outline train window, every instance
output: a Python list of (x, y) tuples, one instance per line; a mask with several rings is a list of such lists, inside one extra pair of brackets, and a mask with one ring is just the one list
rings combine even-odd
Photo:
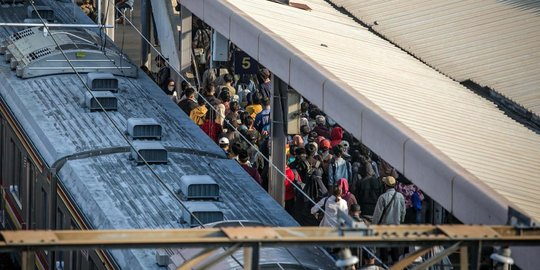
[(15, 197), (20, 209), (22, 209), (22, 206), (19, 200), (20, 200), (22, 191), (22, 185), (21, 187), (22, 182), (23, 170), (22, 153), (18, 148), (12, 138), (10, 140), (11, 147), (12, 151), (11, 168), (10, 180), (12, 181), (10, 187), (11, 194)]

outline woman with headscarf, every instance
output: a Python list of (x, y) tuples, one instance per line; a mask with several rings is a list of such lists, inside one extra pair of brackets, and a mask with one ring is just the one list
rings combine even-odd
[(348, 182), (346, 178), (341, 178), (338, 182), (338, 184), (340, 187), (342, 191), (342, 199), (346, 201), (347, 203), (348, 208), (350, 209), (353, 204), (357, 204), (357, 201), (355, 195), (350, 192)]
[(333, 128), (330, 133), (331, 141), (331, 147), (333, 148), (341, 142), (343, 138), (343, 134), (344, 132), (342, 128), (338, 126), (337, 126)]

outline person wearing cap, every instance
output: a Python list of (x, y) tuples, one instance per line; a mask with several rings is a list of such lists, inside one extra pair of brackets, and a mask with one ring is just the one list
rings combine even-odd
[(314, 131), (317, 135), (318, 136), (322, 136), (326, 138), (330, 138), (330, 131), (326, 125), (326, 118), (322, 115), (317, 115), (315, 119), (316, 119), (316, 125), (313, 129), (313, 133)]
[(260, 175), (256, 168), (252, 167), (249, 161), (249, 156), (247, 151), (242, 149), (239, 153), (238, 157), (238, 161), (240, 165), (256, 182), (262, 185), (262, 180)]
[(376, 266), (375, 258), (373, 254), (376, 253), (372, 250), (370, 249), (369, 248), (370, 252), (368, 252), (365, 250), (362, 251), (363, 265), (360, 269), (361, 270), (382, 270), (385, 269), (381, 267), (377, 265)]
[(349, 215), (354, 221), (362, 223), (367, 223), (364, 218), (361, 217), (361, 208), (359, 204), (352, 204), (349, 208)]
[(220, 148), (224, 151), (227, 156), (229, 155), (229, 139), (227, 137), (223, 137), (219, 139), (219, 144)]
[[(382, 178), (382, 182), (383, 182), (387, 191), (378, 198), (373, 217), (373, 224), (380, 225), (399, 225), (404, 221), (406, 210), (404, 196), (395, 190), (396, 180), (393, 176), (387, 176)], [(393, 263), (397, 262), (399, 258), (399, 248), (390, 248), (390, 254)], [(384, 248), (381, 248), (381, 259), (388, 261), (388, 249)]]

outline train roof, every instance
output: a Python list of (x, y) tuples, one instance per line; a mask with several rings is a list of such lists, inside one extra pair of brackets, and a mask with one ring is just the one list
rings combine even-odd
[[(146, 166), (136, 164), (130, 157), (129, 151), (106, 152), (112, 148), (128, 149), (128, 145), (122, 136), (110, 123), (103, 112), (91, 112), (83, 106), (86, 90), (75, 74), (60, 74), (24, 79), (18, 77), (7, 62), (0, 60), (0, 95), (48, 167), (59, 166), (58, 174), (62, 185), (93, 229), (128, 229), (185, 227), (183, 209), (174, 196), (166, 190), (180, 190), (179, 181), (183, 175), (209, 175), (219, 184), (221, 197), (215, 204), (222, 212), (225, 220), (254, 220), (274, 226), (294, 226), (298, 224), (234, 161), (227, 159), (222, 150), (197, 127), (186, 114), (177, 107), (150, 78), (140, 71), (137, 78), (118, 77), (119, 89), (115, 95), (118, 100), (118, 111), (107, 112), (120, 129), (126, 129), (128, 118), (153, 118), (163, 127), (163, 135), (160, 142), (169, 150), (167, 164), (150, 166), (165, 182), (161, 184)], [(138, 268), (157, 269), (154, 250), (111, 250), (111, 254), (120, 267), (134, 269)], [(52, 1), (40, 1), (53, 9), (58, 22), (89, 23), (89, 19), (71, 4)], [(22, 22), (26, 15), (26, 7), (21, 5), (3, 5), (0, 9), (0, 22)], [(103, 149), (102, 154), (64, 161), (59, 165), (58, 161), (72, 154)], [(4, 39), (22, 28), (4, 27), (0, 29), (0, 39)]]

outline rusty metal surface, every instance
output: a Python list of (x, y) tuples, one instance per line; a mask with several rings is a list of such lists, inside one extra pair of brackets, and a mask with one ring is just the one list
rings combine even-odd
[(174, 246), (181, 247), (207, 247), (226, 246), (237, 243), (251, 244), (255, 242), (260, 243), (264, 246), (313, 245), (336, 246), (358, 244), (367, 244), (376, 246), (387, 245), (407, 246), (412, 244), (419, 245), (453, 244), (459, 241), (468, 242), (481, 241), (486, 244), (540, 245), (540, 228), (527, 229), (525, 234), (523, 230), (508, 226), (456, 225), (435, 226), (427, 225), (402, 225), (398, 226), (371, 226), (375, 233), (371, 236), (367, 236), (358, 230), (350, 230), (341, 232), (337, 229), (325, 227), (306, 227), (222, 228), (151, 230), (132, 230), (58, 231), (0, 231), (0, 251), (17, 250), (28, 248), (43, 249), (51, 249), (124, 248), (169, 247)]
[(269, 239), (279, 240), (280, 236), (274, 229), (267, 227), (226, 227), (221, 229), (229, 239), (234, 240), (271, 240)]
[(444, 233), (449, 237), (455, 239), (471, 238), (476, 239), (489, 239), (498, 238), (502, 236), (496, 231), (489, 227), (476, 226), (464, 225), (442, 225), (437, 228)]

